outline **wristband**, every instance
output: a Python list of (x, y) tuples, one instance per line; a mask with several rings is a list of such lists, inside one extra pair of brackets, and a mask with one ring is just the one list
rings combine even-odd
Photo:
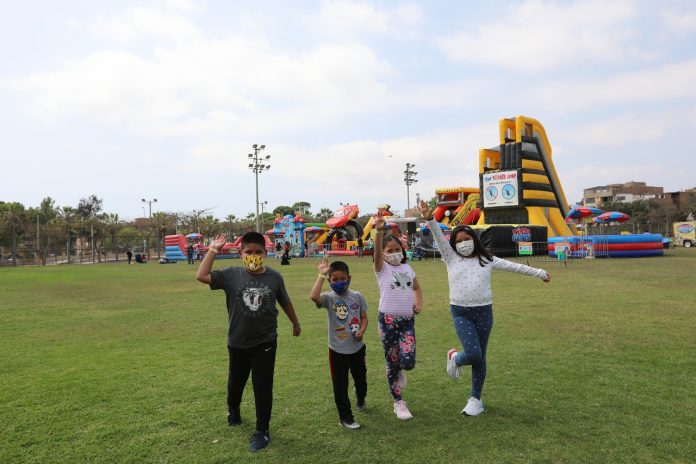
[(318, 276), (319, 277), (326, 280), (327, 278), (328, 280), (328, 276), (327, 274), (323, 274), (319, 273)]
[(219, 253), (219, 249), (211, 246), (208, 250), (210, 252), (214, 252), (212, 253), (217, 254)]

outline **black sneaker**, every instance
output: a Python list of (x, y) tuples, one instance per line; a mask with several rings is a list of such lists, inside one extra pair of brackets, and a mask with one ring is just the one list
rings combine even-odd
[(254, 452), (259, 451), (267, 447), (270, 442), (270, 435), (268, 431), (261, 432), (257, 431), (252, 435), (250, 451)]
[(365, 400), (364, 398), (362, 399), (357, 399), (356, 402), (356, 409), (359, 411), (364, 411), (365, 407)]
[(241, 417), (239, 410), (235, 410), (237, 411), (229, 411), (227, 420), (229, 426), (237, 426), (241, 425), (242, 422)]

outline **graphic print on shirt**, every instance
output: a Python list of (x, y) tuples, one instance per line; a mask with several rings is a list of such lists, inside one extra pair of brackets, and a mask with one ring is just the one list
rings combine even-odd
[(410, 274), (406, 272), (392, 272), (392, 279), (391, 288), (394, 289), (408, 290), (412, 290), (413, 284)]
[(261, 287), (250, 287), (242, 289), (242, 300), (247, 308), (252, 312), (257, 312), (264, 304), (269, 302), (271, 297), (271, 292), (269, 288), (265, 286)]
[(337, 323), (344, 324), (348, 316), (349, 311), (346, 303), (342, 299), (337, 299), (334, 305), (334, 314), (336, 318)]
[(355, 335), (360, 329), (360, 320), (355, 315), (351, 320), (349, 325), (349, 329), (351, 333), (355, 336)]

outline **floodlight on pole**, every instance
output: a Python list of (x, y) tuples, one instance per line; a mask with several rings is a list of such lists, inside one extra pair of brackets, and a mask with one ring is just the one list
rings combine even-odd
[(406, 163), (406, 168), (404, 172), (404, 181), (406, 185), (407, 195), (407, 210), (410, 209), (410, 186), (419, 181), (415, 177), (418, 173), (412, 170), (416, 165), (411, 163)]
[(253, 144), (252, 148), (255, 152), (248, 155), (249, 160), (251, 161), (248, 166), (255, 174), (256, 202), (256, 231), (261, 233), (261, 228), (259, 212), (259, 196), (258, 177), (261, 172), (270, 170), (270, 164), (264, 164), (269, 160), (271, 156), (267, 155), (263, 158), (259, 156), (259, 152), (265, 149), (265, 144)]

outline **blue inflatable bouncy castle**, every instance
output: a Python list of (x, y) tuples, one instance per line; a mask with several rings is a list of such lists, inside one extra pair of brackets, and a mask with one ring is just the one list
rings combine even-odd
[(662, 256), (664, 252), (662, 234), (631, 234), (629, 235), (601, 235), (565, 237), (553, 237), (548, 239), (548, 250), (550, 256), (556, 256), (556, 245), (568, 244), (570, 248), (570, 255), (575, 258), (583, 258), (588, 256), (618, 258), (623, 257), (643, 257)]
[(285, 215), (282, 219), (274, 221), (274, 226), (273, 233), (276, 238), (276, 241), (281, 241), (281, 243), (289, 242), (290, 246), (290, 255), (294, 257), (302, 257), (305, 255), (304, 242), (304, 237), (305, 219), (298, 215)]
[(172, 262), (181, 261), (186, 261), (187, 259), (186, 253), (187, 243), (186, 237), (180, 233), (176, 235), (169, 235), (165, 236), (165, 256), (167, 260)]

